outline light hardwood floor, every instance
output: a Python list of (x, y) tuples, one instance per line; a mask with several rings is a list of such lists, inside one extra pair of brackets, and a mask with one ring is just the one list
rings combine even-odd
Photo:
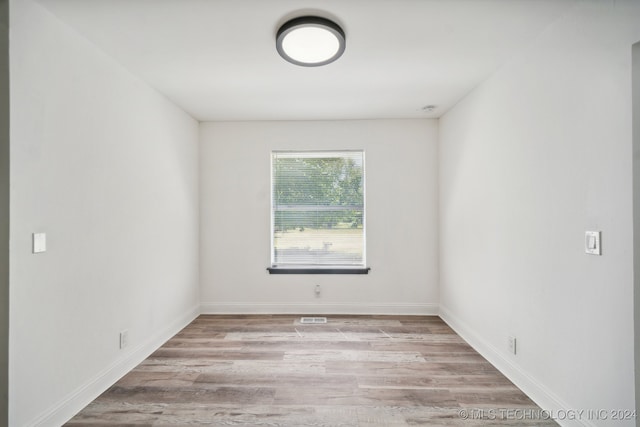
[(408, 426), (417, 425), (450, 426), (555, 426), (533, 402), (450, 329), (440, 318), (431, 316), (328, 316), (329, 322), (323, 325), (300, 325), (298, 316), (284, 315), (262, 316), (218, 316), (204, 315), (199, 317), (73, 418), (67, 425), (116, 426), (120, 425), (151, 426), (203, 425), (226, 426)]

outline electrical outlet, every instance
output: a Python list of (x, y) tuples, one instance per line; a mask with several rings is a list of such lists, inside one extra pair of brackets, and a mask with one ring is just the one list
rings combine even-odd
[(315, 295), (316, 297), (320, 297), (321, 295), (321, 288), (320, 284), (316, 284), (315, 289)]
[(508, 348), (510, 353), (515, 355), (517, 350), (517, 345), (516, 338), (512, 336), (509, 336), (508, 339)]
[(129, 338), (128, 335), (128, 330), (124, 330), (120, 332), (119, 339), (120, 337), (119, 343), (120, 349), (123, 349), (127, 347), (128, 345)]

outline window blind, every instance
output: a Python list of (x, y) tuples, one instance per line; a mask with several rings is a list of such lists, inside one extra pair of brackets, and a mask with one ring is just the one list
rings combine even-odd
[(273, 268), (310, 267), (365, 267), (365, 192), (364, 151), (333, 151), (329, 152), (272, 152), (272, 238), (271, 263)]

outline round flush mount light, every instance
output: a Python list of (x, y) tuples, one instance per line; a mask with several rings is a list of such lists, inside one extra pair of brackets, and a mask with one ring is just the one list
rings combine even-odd
[(327, 19), (314, 16), (305, 16), (290, 20), (283, 24), (277, 32), (276, 41), (277, 52), (286, 60), (296, 65), (310, 67), (326, 65), (338, 59), (343, 53), (345, 49), (345, 34), (339, 25)]

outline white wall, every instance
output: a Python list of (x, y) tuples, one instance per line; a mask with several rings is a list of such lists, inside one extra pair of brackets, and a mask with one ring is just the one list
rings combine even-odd
[[(11, 1), (11, 175), (10, 426), (59, 425), (198, 314), (198, 224), (197, 123), (31, 0)], [(47, 253), (31, 255), (31, 232), (47, 232)], [(119, 331), (129, 329), (129, 347), (119, 350)]]
[(9, 126), (10, 115), (9, 94), (9, 31), (8, 0), (0, 0), (0, 243), (0, 293), (0, 427), (8, 424), (8, 377), (9, 305), (9, 223), (10, 215), (9, 204), (10, 172), (9, 155), (10, 151)]
[[(640, 2), (624, 1), (584, 2), (549, 28), (533, 43), (442, 118), (440, 124), (441, 311), (443, 318), (547, 409), (634, 409), (634, 383), (632, 241), (631, 44), (640, 39)], [(602, 230), (602, 257), (584, 254), (584, 230)], [(635, 425), (632, 420), (620, 424), (609, 420), (582, 419), (584, 425)], [(507, 353), (507, 335), (517, 337), (517, 356)]]
[[(634, 241), (633, 247), (634, 261), (634, 312), (635, 372), (636, 408), (640, 408), (640, 42), (633, 44), (632, 57), (632, 81), (633, 141), (633, 219)], [(640, 427), (640, 417), (636, 423)]]
[[(200, 169), (201, 233), (201, 299), (203, 312), (212, 313), (437, 313), (438, 294), (437, 247), (437, 122), (430, 120), (371, 120), (373, 121), (255, 122), (201, 123)], [(367, 261), (372, 270), (369, 275), (269, 275), (266, 270), (270, 263), (270, 151), (288, 149), (310, 150), (347, 149), (364, 149), (366, 157)], [(313, 289), (316, 284), (321, 284), (322, 296), (316, 299)]]

